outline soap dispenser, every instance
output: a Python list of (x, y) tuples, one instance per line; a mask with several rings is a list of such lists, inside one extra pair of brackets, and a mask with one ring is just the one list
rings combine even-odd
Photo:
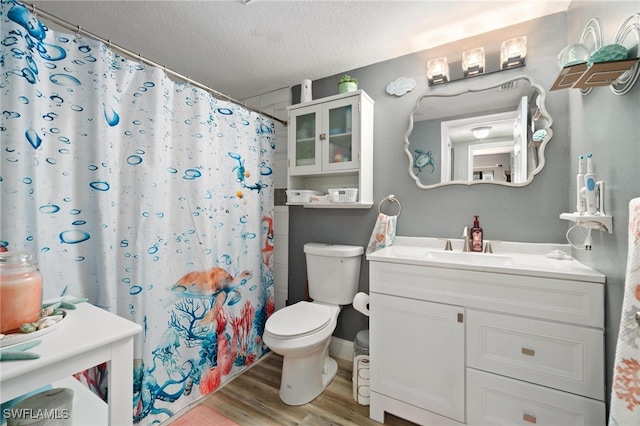
[(483, 231), (479, 224), (478, 216), (476, 214), (474, 217), (474, 222), (473, 226), (471, 230), (471, 252), (482, 252), (483, 246)]

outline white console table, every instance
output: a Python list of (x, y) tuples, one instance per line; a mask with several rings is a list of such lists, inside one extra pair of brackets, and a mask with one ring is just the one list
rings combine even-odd
[[(28, 351), (41, 354), (39, 359), (18, 361), (5, 361), (0, 363), (0, 393), (1, 403), (10, 400), (105, 362), (109, 364), (108, 386), (109, 390), (108, 425), (131, 425), (133, 418), (132, 404), (133, 398), (133, 338), (143, 329), (139, 325), (88, 303), (79, 303), (76, 310), (66, 310), (67, 315), (56, 329), (37, 338), (42, 343)], [(79, 402), (75, 397), (72, 414)]]

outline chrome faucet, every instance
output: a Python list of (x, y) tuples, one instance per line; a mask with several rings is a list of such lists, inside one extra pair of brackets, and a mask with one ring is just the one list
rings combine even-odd
[(445, 238), (439, 238), (437, 239), (445, 242), (445, 246), (444, 250), (447, 251), (452, 251), (452, 244), (450, 240)]
[(496, 243), (500, 243), (500, 241), (497, 241), (496, 240), (492, 241), (486, 242), (484, 250), (484, 253), (493, 253), (492, 246), (492, 244)]
[(464, 238), (462, 252), (466, 252), (470, 251), (470, 247), (469, 232), (468, 226), (464, 226), (462, 234), (462, 235), (463, 240)]

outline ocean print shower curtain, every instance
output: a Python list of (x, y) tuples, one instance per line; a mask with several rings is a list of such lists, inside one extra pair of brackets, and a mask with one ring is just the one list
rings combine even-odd
[[(216, 99), (203, 90), (170, 80), (162, 70), (126, 59), (94, 39), (50, 30), (30, 10), (14, 0), (0, 0), (0, 43), (1, 143), (0, 172), (1, 220), (0, 245), (7, 250), (29, 250), (36, 254), (44, 280), (44, 298), (68, 295), (88, 298), (90, 302), (142, 325), (143, 331), (135, 340), (133, 422), (147, 424), (159, 423), (245, 369), (267, 351), (261, 339), (266, 319), (273, 311), (273, 213), (272, 158), (275, 145), (273, 122), (236, 104)], [(107, 392), (101, 370), (82, 374), (97, 392)]]

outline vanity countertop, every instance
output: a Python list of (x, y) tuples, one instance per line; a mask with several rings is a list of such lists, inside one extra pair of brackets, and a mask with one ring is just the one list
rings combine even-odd
[[(374, 261), (415, 265), (482, 272), (503, 273), (513, 275), (521, 275), (601, 283), (605, 283), (605, 276), (599, 272), (579, 262), (571, 257), (571, 247), (567, 244), (527, 243), (492, 241), (493, 253), (462, 252), (462, 240), (450, 239), (454, 251), (444, 251), (445, 239), (422, 237), (411, 237), (397, 236), (392, 246), (371, 253), (366, 256), (367, 260)], [(567, 254), (562, 258), (551, 258), (546, 255), (553, 252)]]

